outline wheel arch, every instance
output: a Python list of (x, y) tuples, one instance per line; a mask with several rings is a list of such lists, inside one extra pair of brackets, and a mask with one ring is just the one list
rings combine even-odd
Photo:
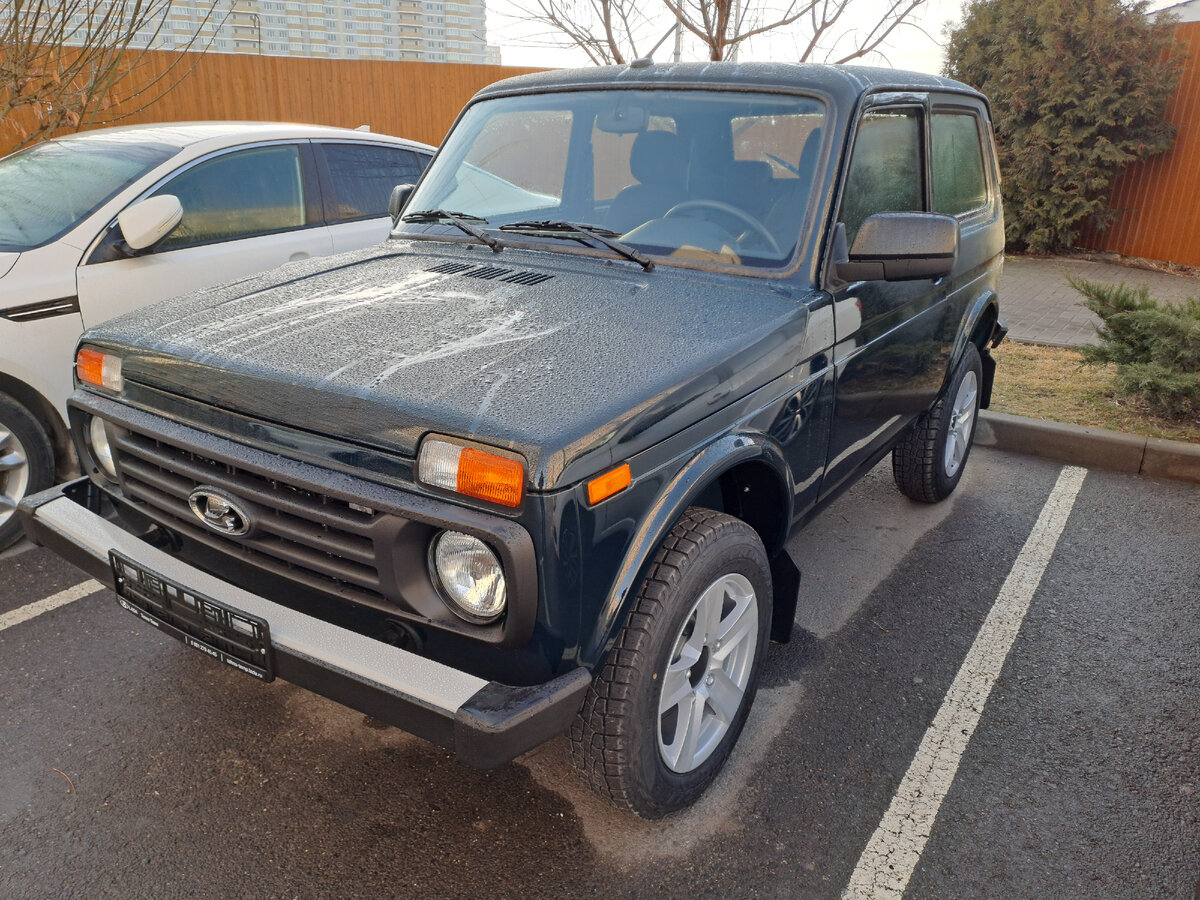
[[(794, 614), (799, 574), (784, 548), (790, 528), (794, 490), (790, 469), (777, 444), (760, 433), (732, 433), (714, 441), (692, 458), (662, 489), (638, 527), (604, 604), (605, 614), (587, 656), (599, 662), (610, 650), (658, 549), (684, 512), (693, 505), (714, 508), (745, 521), (760, 537), (772, 564), (775, 609), (771, 638), (786, 641)], [(786, 618), (788, 628), (776, 628), (780, 617)]]
[(980, 409), (989, 408), (994, 382), (996, 364), (989, 351), (989, 346), (999, 320), (999, 306), (997, 294), (994, 290), (988, 290), (980, 296), (966, 315), (949, 372), (953, 372), (959, 363), (968, 343), (974, 344), (979, 352), (982, 364), (982, 381), (980, 395)]
[(70, 476), (76, 468), (76, 460), (73, 447), (67, 426), (53, 405), (38, 391), (24, 382), (4, 372), (0, 372), (0, 392), (10, 396), (30, 412), (49, 436), (54, 453), (56, 474), (60, 480)]

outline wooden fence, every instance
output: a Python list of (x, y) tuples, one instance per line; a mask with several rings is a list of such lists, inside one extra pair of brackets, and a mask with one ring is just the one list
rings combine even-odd
[[(500, 79), (539, 70), (470, 64), (317, 59), (294, 57), (156, 51), (147, 53), (118, 91), (125, 97), (142, 85), (150, 85), (143, 96), (105, 113), (106, 118), (130, 112), (114, 124), (204, 120), (256, 120), (298, 122), (349, 127), (369, 125), (372, 131), (391, 134), (436, 145), (440, 143), (460, 110), (476, 91)], [(144, 109), (136, 108), (174, 82), (175, 86)], [(153, 83), (174, 63), (174, 67), (158, 84)], [(9, 152), (12, 146), (0, 146), (0, 155)]]
[(1087, 232), (1082, 237), (1083, 246), (1132, 256), (1190, 265), (1200, 265), (1200, 22), (1177, 25), (1177, 36), (1187, 47), (1188, 58), (1177, 90), (1167, 110), (1167, 116), (1178, 128), (1174, 147), (1165, 153), (1130, 166), (1116, 182), (1109, 205), (1118, 213), (1118, 219), (1106, 233)]

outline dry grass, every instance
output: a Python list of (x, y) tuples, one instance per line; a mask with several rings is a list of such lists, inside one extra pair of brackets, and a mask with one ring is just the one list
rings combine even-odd
[(1073, 350), (1006, 341), (992, 352), (999, 364), (990, 409), (1005, 413), (1162, 438), (1200, 443), (1200, 419), (1170, 420), (1151, 414), (1138, 399), (1119, 395), (1112, 386), (1112, 366), (1083, 366), (1080, 354)]

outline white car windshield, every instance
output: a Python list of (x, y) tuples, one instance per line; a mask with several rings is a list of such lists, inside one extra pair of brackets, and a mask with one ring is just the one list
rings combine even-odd
[(89, 138), (69, 141), (49, 141), (0, 160), (0, 251), (19, 252), (43, 245), (65, 234), (123, 188), (179, 151), (178, 147), (143, 141)]
[(465, 113), (407, 206), (397, 236), (462, 229), (443, 212), (501, 239), (545, 239), (594, 245), (596, 233), (620, 242), (624, 247), (686, 265), (688, 260), (739, 266), (780, 268), (791, 259), (803, 226), (820, 154), (825, 105), (812, 97), (732, 91), (654, 89), (576, 91), (500, 98), (478, 102)]

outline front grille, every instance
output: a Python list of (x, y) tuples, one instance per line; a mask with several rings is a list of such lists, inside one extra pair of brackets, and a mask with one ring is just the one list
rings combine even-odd
[[(153, 519), (207, 546), (246, 558), (256, 566), (314, 588), (370, 605), (389, 607), (393, 599), (385, 596), (377, 563), (376, 535), (395, 533), (385, 520), (398, 518), (247, 470), (149, 436), (126, 431), (116, 440), (117, 462), (123, 492)], [(189, 495), (203, 484), (227, 492), (246, 506), (255, 525), (247, 536), (230, 537), (211, 530), (202, 523), (189, 506)]]

